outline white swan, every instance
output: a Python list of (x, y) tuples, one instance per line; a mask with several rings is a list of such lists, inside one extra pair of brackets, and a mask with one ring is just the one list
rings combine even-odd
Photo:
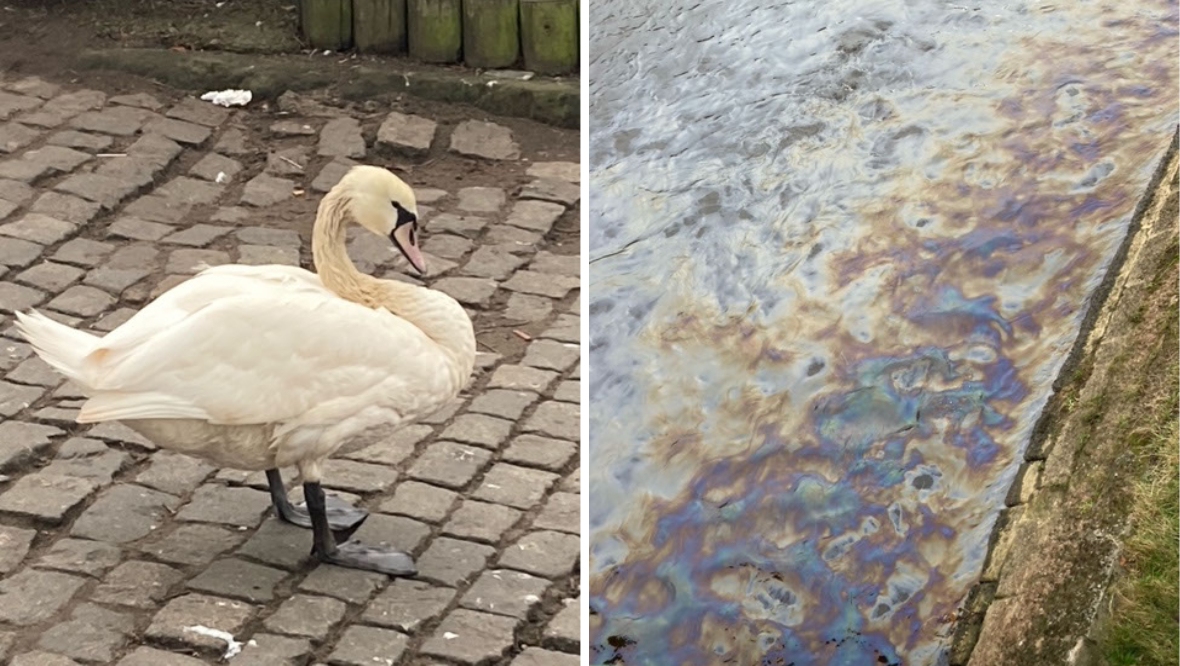
[[(323, 462), (346, 443), (372, 428), (403, 425), (444, 405), (468, 384), (476, 350), (472, 323), (462, 307), (447, 294), (397, 281), (377, 279), (357, 271), (347, 254), (345, 230), (349, 219), (391, 240), (420, 274), (426, 270), (417, 240), (418, 224), (414, 194), (409, 186), (384, 168), (356, 166), (321, 200), (312, 236), (316, 274), (296, 267), (227, 265), (209, 268), (159, 297), (121, 326), (101, 338), (63, 325), (36, 312), (18, 315), (18, 329), (43, 360), (76, 383), (88, 397), (77, 419), (81, 423), (121, 421), (164, 448), (206, 459), (219, 466), (245, 470), (266, 470), (276, 510), (282, 519), (313, 529), (313, 553), (322, 561), (397, 575), (415, 574), (413, 558), (399, 551), (370, 548), (351, 541), (336, 543), (331, 530), (355, 528), (368, 514), (338, 501), (330, 508), (320, 485)], [(278, 468), (296, 465), (304, 483), (306, 510), (290, 505)]]

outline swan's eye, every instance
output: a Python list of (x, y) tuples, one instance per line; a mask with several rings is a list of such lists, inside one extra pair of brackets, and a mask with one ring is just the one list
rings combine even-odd
[(391, 201), (391, 203), (397, 212), (397, 221), (395, 226), (399, 227), (404, 224), (412, 222), (416, 224), (417, 218), (415, 214), (409, 211), (396, 201)]

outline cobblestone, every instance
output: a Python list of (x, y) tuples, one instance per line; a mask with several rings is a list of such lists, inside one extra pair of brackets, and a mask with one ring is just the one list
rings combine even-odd
[(10, 239), (0, 239), (0, 264), (11, 267), (24, 267), (34, 262), (40, 255), (43, 248), (37, 244), (22, 240), (8, 238)]
[(476, 447), (463, 445), (453, 442), (437, 442), (430, 445), (409, 470), (409, 475), (419, 480), (452, 488), (460, 488), (466, 485), (491, 458), (489, 453)]
[(538, 470), (497, 462), (486, 474), (480, 487), (473, 493), (473, 497), (526, 510), (536, 505), (556, 479), (556, 475)]
[(198, 650), (220, 654), (226, 645), (221, 639), (193, 631), (191, 627), (202, 626), (236, 636), (255, 613), (254, 608), (247, 603), (200, 594), (192, 593), (171, 599), (154, 617), (145, 634), (147, 639), (172, 644), (179, 644)]
[(38, 473), (23, 477), (0, 496), (0, 513), (28, 518), (49, 524), (59, 524), (68, 512), (79, 505), (97, 489), (96, 484), (88, 480), (53, 474)]
[(329, 657), (331, 663), (346, 666), (371, 666), (375, 663), (395, 664), (401, 657), (406, 648), (408, 639), (405, 635), (392, 630), (363, 626), (352, 626), (347, 629), (335, 649)]
[(106, 543), (81, 539), (66, 538), (56, 542), (50, 550), (38, 560), (37, 567), (81, 574), (89, 576), (100, 576), (120, 563), (122, 552), (120, 548)]
[[(34, 307), (84, 330), (106, 332), (126, 321), (155, 296), (188, 278), (200, 263), (311, 265), (308, 230), (322, 194), (357, 162), (416, 164), (400, 173), (416, 188), (429, 275), (416, 277), (388, 243), (351, 229), (349, 252), (361, 270), (450, 292), (471, 308), (480, 348), (473, 384), (463, 396), (417, 423), (343, 454), (326, 465), (324, 481), (332, 493), (375, 512), (351, 537), (369, 545), (384, 543), (416, 553), (421, 576), (409, 580), (318, 564), (309, 556), (311, 533), (273, 518), (263, 474), (225, 470), (161, 449), (121, 423), (73, 424), (84, 396), (20, 342), (8, 316), (0, 358), (0, 651), (21, 653), (8, 663), (109, 663), (130, 666), (180, 666), (218, 662), (226, 643), (191, 628), (199, 625), (228, 632), (245, 647), (231, 662), (240, 666), (399, 663), (558, 663), (577, 654), (578, 405), (579, 267), (577, 249), (578, 174), (576, 136), (536, 151), (500, 123), (417, 110), (413, 116), (374, 107), (361, 114), (325, 106), (304, 95), (284, 95), (277, 114), (261, 105), (229, 110), (159, 88), (113, 96), (58, 81), (0, 82), (0, 186), (0, 313)], [(283, 470), (297, 502), (301, 491), (293, 470)], [(516, 637), (529, 635), (540, 646), (526, 647)]]
[(83, 604), (74, 609), (71, 620), (57, 624), (43, 634), (38, 642), (38, 647), (84, 662), (110, 663), (113, 656), (127, 640), (127, 634), (133, 629), (134, 621), (127, 615), (90, 604)]
[(487, 448), (495, 449), (506, 440), (512, 427), (513, 422), (480, 414), (465, 414), (456, 418), (453, 423), (442, 432), (441, 437), (456, 441), (474, 444)]
[(354, 604), (364, 603), (388, 581), (387, 577), (380, 574), (336, 567), (318, 567), (299, 584), (299, 590), (333, 597)]
[(28, 552), (33, 539), (36, 535), (36, 531), (0, 525), (0, 573), (5, 574), (15, 569), (20, 563)]
[(253, 534), (236, 553), (269, 565), (289, 570), (297, 569), (309, 558), (307, 533), (299, 528), (271, 518), (265, 521), (258, 531)]
[(393, 628), (403, 632), (413, 634), (422, 625), (441, 615), (455, 595), (455, 590), (451, 588), (434, 586), (421, 581), (398, 579), (369, 603), (361, 619), (367, 623)]
[(264, 621), (264, 627), (279, 634), (307, 637), (317, 641), (322, 641), (344, 617), (347, 605), (338, 600), (326, 597), (297, 595), (282, 603), (276, 612)]
[(169, 534), (151, 540), (139, 546), (142, 551), (162, 561), (185, 565), (204, 565), (210, 563), (221, 554), (237, 546), (245, 537), (243, 533), (212, 525), (193, 524), (178, 526)]
[(454, 587), (470, 580), (481, 569), (496, 551), (490, 546), (444, 537), (435, 540), (419, 560), (419, 574), (422, 579), (433, 580), (448, 586)]
[(59, 292), (67, 286), (75, 282), (86, 273), (80, 269), (63, 264), (59, 264), (51, 262), (43, 262), (29, 268), (16, 276), (16, 280), (37, 288), (53, 293)]
[(452, 133), (450, 149), (454, 152), (464, 155), (494, 160), (515, 160), (520, 158), (520, 149), (513, 137), (511, 131), (504, 127), (483, 121), (470, 120), (462, 122)]
[(261, 522), (263, 515), (270, 507), (270, 500), (267, 494), (253, 489), (228, 487), (217, 484), (206, 484), (197, 489), (189, 503), (176, 515), (179, 520), (186, 521), (227, 524), (242, 527), (257, 527)]
[(441, 532), (448, 535), (491, 544), (499, 542), (503, 533), (518, 521), (523, 512), (506, 506), (470, 500), (466, 500), (454, 514)]
[(505, 419), (514, 420), (519, 418), (527, 408), (535, 402), (538, 396), (532, 392), (497, 389), (491, 389), (474, 399), (468, 409), (471, 412), (495, 416)]
[(526, 186), (521, 193), (522, 199), (534, 199), (568, 205), (576, 203), (580, 197), (580, 190), (577, 185), (562, 181), (549, 179), (538, 179)]
[(31, 212), (41, 214), (68, 222), (75, 228), (92, 220), (101, 211), (101, 206), (78, 197), (56, 192), (46, 192), (38, 197), (30, 208)]
[(181, 572), (162, 564), (138, 561), (128, 561), (118, 566), (104, 577), (103, 582), (94, 592), (91, 598), (96, 602), (143, 608), (153, 608), (168, 595), (169, 589), (182, 578)]
[(549, 647), (557, 646), (568, 652), (570, 646), (577, 645), (580, 639), (580, 612), (578, 598), (564, 600), (565, 607), (556, 614), (544, 630), (544, 646)]
[[(130, 136), (139, 130), (144, 121), (144, 115), (142, 111), (132, 108), (115, 106), (102, 111), (93, 111), (82, 114), (72, 119), (69, 124), (75, 128), (88, 131), (119, 136)], [(2, 108), (2, 101), (0, 101), (0, 108)]]
[(522, 200), (515, 204), (506, 222), (508, 224), (544, 234), (549, 232), (558, 218), (565, 212), (566, 208), (559, 204), (543, 201)]
[(577, 439), (579, 432), (579, 409), (577, 405), (564, 402), (550, 401), (541, 404), (529, 418), (524, 423), (524, 430), (568, 440)]
[(514, 619), (463, 609), (450, 613), (423, 647), (423, 654), (446, 658), (466, 664), (473, 664), (501, 656), (513, 643), (513, 630), (516, 624)]
[(231, 232), (232, 227), (210, 225), (204, 224), (198, 224), (165, 237), (162, 242), (173, 244), (185, 245), (193, 247), (205, 247), (217, 239)]
[(308, 640), (267, 634), (254, 634), (244, 647), (242, 652), (234, 660), (234, 666), (287, 666), (303, 663), (302, 659), (313, 650)]
[(377, 132), (377, 144), (389, 147), (396, 152), (412, 157), (422, 156), (428, 153), (436, 133), (437, 124), (433, 121), (419, 116), (391, 112), (382, 123)]
[(0, 125), (0, 152), (11, 153), (20, 149), (36, 140), (41, 134), (41, 132), (16, 122), (11, 122)]
[(530, 608), (541, 601), (541, 596), (549, 585), (549, 581), (521, 572), (502, 570), (490, 570), (484, 572), (461, 599), (460, 604), (464, 608), (502, 615), (506, 615), (523, 619), (527, 614)]
[(579, 540), (577, 536), (550, 531), (542, 531), (528, 534), (517, 543), (507, 548), (498, 563), (502, 566), (519, 570), (550, 578), (567, 575), (573, 567), (578, 557), (579, 549)]
[(193, 590), (253, 602), (264, 602), (273, 599), (274, 586), (286, 576), (283, 571), (233, 558), (215, 561), (196, 577), (188, 582), (188, 587)]
[(489, 388), (501, 388), (508, 389), (529, 390), (540, 393), (554, 380), (558, 377), (558, 373), (519, 365), (501, 365), (493, 374), (489, 384)]
[(73, 596), (86, 581), (82, 578), (58, 572), (28, 569), (0, 580), (0, 621), (20, 626), (35, 624), (51, 617), (70, 601)]
[(241, 197), (241, 202), (252, 206), (263, 207), (272, 205), (289, 199), (295, 186), (293, 181), (265, 174), (259, 174), (247, 183)]
[(362, 158), (365, 154), (366, 148), (359, 122), (353, 118), (344, 117), (331, 120), (322, 128), (317, 152), (320, 156), (354, 158)]
[(528, 647), (511, 662), (510, 666), (578, 666), (578, 656), (534, 647)]
[(82, 317), (92, 317), (103, 312), (115, 302), (111, 296), (100, 290), (92, 287), (81, 285), (71, 287), (48, 303), (46, 307), (62, 312)]
[(174, 511), (179, 501), (170, 495), (131, 485), (118, 485), (105, 490), (92, 505), (74, 522), (71, 535), (79, 537), (105, 541), (119, 544), (134, 541), (147, 535), (163, 523), (164, 517)]
[(568, 181), (566, 182), (576, 183), (580, 182), (580, 164), (573, 162), (538, 162), (530, 166), (526, 171), (527, 175), (537, 178), (544, 178)]
[(10, 666), (78, 666), (78, 662), (61, 655), (38, 650), (16, 655), (10, 663)]

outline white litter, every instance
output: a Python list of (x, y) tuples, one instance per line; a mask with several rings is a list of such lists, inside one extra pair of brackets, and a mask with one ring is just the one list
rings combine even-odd
[(209, 628), (202, 625), (195, 625), (197, 626), (185, 627), (184, 631), (193, 633), (224, 641), (227, 647), (222, 659), (228, 660), (232, 658), (242, 651), (243, 644), (235, 640), (233, 635), (228, 632), (221, 630)]
[(215, 179), (215, 183), (222, 184), (228, 182), (229, 178), (225, 172), (219, 171)]
[(458, 638), (458, 634), (457, 634), (450, 632), (444, 632), (444, 639), (449, 640), (451, 640), (455, 638)]
[(235, 106), (244, 106), (252, 100), (252, 92), (248, 90), (232, 89), (217, 91), (211, 91), (206, 93), (201, 96), (202, 100), (211, 102), (217, 105), (226, 107)]

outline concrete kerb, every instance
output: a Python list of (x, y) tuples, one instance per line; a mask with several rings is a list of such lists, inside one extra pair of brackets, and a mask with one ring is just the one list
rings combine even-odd
[[(993, 603), (1005, 580), (1007, 562), (1039, 557), (1034, 551), (1042, 544), (1015, 538), (1017, 531), (1034, 523), (1044, 524), (1069, 510), (1057, 499), (1069, 489), (1058, 486), (1042, 489), (1042, 473), (1055, 454), (1070, 457), (1073, 451), (1059, 450), (1051, 438), (1052, 421), (1077, 419), (1073, 413), (1063, 418), (1055, 412), (1052, 399), (1036, 425), (1024, 462), (1007, 495), (1005, 508), (994, 526), (982, 579), (972, 590), (961, 611), (952, 642), (950, 662), (953, 666), (974, 666), (980, 663), (975, 654), (977, 645), (1015, 638), (1019, 631), (1011, 631), (1008, 626), (1016, 617), (1038, 612), (1032, 606), (1009, 609), (1005, 618), (986, 623)], [(1168, 221), (1145, 219), (1159, 217), (1163, 202), (1175, 188), (1177, 151), (1180, 140), (1179, 132), (1172, 139), (1133, 215), (1131, 226), (1091, 304), (1071, 353), (1054, 384), (1054, 392), (1061, 392), (1083, 359), (1094, 354), (1114, 310), (1120, 307), (1122, 291), (1128, 273), (1141, 269), (1140, 247), (1148, 230)], [(1108, 562), (1095, 562), (1103, 571), (1071, 571), (1064, 575), (1070, 580), (1101, 579), (1103, 583), (1090, 589), (1092, 605), (1084, 613), (1085, 632), (1078, 640), (1070, 663), (1091, 663), (1095, 622), (1101, 622), (1099, 604), (1107, 592), (1114, 571)]]
[(580, 124), (580, 87), (577, 79), (533, 78), (526, 80), (440, 67), (425, 67), (398, 60), (348, 60), (342, 63), (336, 59), (213, 52), (178, 52), (161, 49), (134, 48), (91, 50), (79, 55), (78, 64), (83, 69), (121, 71), (147, 77), (180, 89), (200, 91), (240, 88), (251, 90), (256, 99), (272, 99), (289, 90), (296, 92), (328, 87), (345, 99), (357, 101), (379, 99), (399, 94), (408, 94), (434, 101), (467, 104), (497, 115), (525, 118), (568, 129), (577, 129)]

